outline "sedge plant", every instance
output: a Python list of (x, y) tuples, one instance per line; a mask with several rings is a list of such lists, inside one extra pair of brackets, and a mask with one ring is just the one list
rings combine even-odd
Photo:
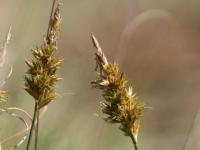
[(52, 101), (54, 100), (56, 96), (55, 87), (56, 82), (60, 80), (57, 75), (57, 71), (60, 67), (61, 63), (61, 59), (60, 59), (56, 57), (56, 53), (58, 48), (57, 44), (59, 35), (60, 17), (60, 4), (55, 0), (53, 2), (48, 29), (46, 37), (45, 37), (43, 45), (41, 47), (37, 47), (31, 50), (33, 57), (32, 59), (28, 60), (26, 60), (27, 70), (25, 77), (25, 82), (24, 87), (27, 92), (34, 98), (35, 106), (32, 123), (28, 140), (26, 148), (26, 150), (29, 150), (32, 136), (34, 128), (35, 128), (35, 144), (34, 149), (37, 150), (38, 133), (39, 127), (39, 122), (40, 110), (46, 106)]
[(99, 44), (97, 40), (93, 34), (92, 36), (92, 40), (93, 44), (96, 49), (95, 57), (96, 63), (96, 69), (94, 70), (98, 71), (98, 79), (95, 79), (97, 80), (91, 82), (91, 83), (93, 87), (101, 90), (104, 101), (101, 101), (101, 105), (102, 111), (106, 116), (102, 118), (107, 122), (110, 123), (116, 123), (120, 124), (120, 130), (124, 132), (125, 135), (130, 137), (132, 140), (135, 150), (138, 150), (138, 140), (137, 140), (140, 123), (140, 119), (142, 115), (144, 108), (145, 108), (143, 103), (138, 100), (137, 96), (133, 93), (132, 89), (133, 88), (128, 85), (128, 81), (126, 80), (124, 75), (123, 73), (119, 73), (119, 69), (116, 63), (114, 62), (112, 63), (108, 62), (108, 61)]

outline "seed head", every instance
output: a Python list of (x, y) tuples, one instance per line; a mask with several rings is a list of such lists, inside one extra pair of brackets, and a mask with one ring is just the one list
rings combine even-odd
[(41, 108), (43, 107), (55, 99), (56, 94), (55, 91), (55, 83), (61, 79), (57, 77), (57, 71), (60, 67), (61, 63), (61, 59), (57, 58), (55, 55), (55, 53), (57, 49), (57, 43), (59, 35), (60, 17), (60, 11), (59, 4), (58, 4), (50, 21), (49, 28), (49, 30), (46, 38), (45, 38), (43, 46), (39, 47), (37, 47), (31, 50), (33, 57), (32, 59), (28, 60), (25, 61), (25, 62), (27, 66), (27, 71), (25, 77), (25, 86), (24, 84), (25, 89), (35, 100), (38, 104), (38, 107)]
[(144, 109), (144, 104), (138, 101), (138, 100), (135, 94), (133, 94), (132, 87), (128, 86), (128, 82), (125, 78), (124, 74), (123, 73), (119, 73), (119, 69), (116, 63), (109, 63), (102, 50), (96, 38), (92, 34), (92, 40), (95, 48), (97, 49), (95, 54), (96, 66), (96, 68), (97, 72), (99, 68), (98, 77), (98, 79), (92, 82), (93, 87), (102, 90), (102, 95), (104, 99), (105, 100), (101, 102), (102, 112), (107, 116), (103, 119), (107, 122), (112, 123), (120, 123), (120, 129), (128, 136), (132, 136), (132, 134), (136, 140), (137, 138), (138, 132), (140, 119)]

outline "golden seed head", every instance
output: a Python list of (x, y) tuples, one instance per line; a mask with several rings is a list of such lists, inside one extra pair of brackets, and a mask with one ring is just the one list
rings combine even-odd
[(109, 63), (102, 50), (96, 38), (92, 34), (92, 39), (94, 46), (97, 50), (95, 54), (96, 58), (95, 57), (96, 63), (96, 70), (99, 69), (98, 78), (98, 79), (92, 82), (93, 87), (97, 88), (102, 90), (102, 95), (104, 98), (106, 100), (101, 102), (102, 112), (107, 115), (104, 119), (106, 121), (110, 123), (119, 123), (121, 124), (120, 128), (125, 134), (129, 136), (133, 135), (137, 139), (138, 132), (139, 128), (139, 121), (144, 109), (144, 105), (140, 102), (138, 100), (134, 93), (133, 95), (132, 87), (128, 86), (128, 82), (125, 78), (123, 73), (121, 74), (118, 72), (119, 70), (118, 66), (114, 63)]
[(57, 71), (60, 67), (61, 63), (61, 59), (60, 59), (55, 56), (55, 52), (57, 49), (57, 43), (59, 34), (60, 18), (60, 11), (59, 7), (60, 5), (58, 4), (51, 19), (48, 34), (44, 42), (44, 45), (31, 50), (33, 57), (34, 58), (30, 60), (26, 60), (25, 62), (27, 66), (27, 72), (25, 76), (25, 89), (35, 100), (38, 104), (39, 108), (43, 107), (53, 100), (54, 100), (56, 95), (55, 90), (55, 84), (60, 78), (57, 77)]

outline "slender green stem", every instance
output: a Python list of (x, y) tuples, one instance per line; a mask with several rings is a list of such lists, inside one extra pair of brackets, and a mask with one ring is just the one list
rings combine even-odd
[(30, 145), (31, 141), (31, 138), (33, 133), (34, 125), (35, 127), (36, 116), (38, 105), (37, 101), (35, 104), (34, 114), (33, 117), (30, 131), (27, 144), (26, 149), (27, 150), (29, 150)]
[(38, 141), (39, 129), (39, 118), (40, 112), (39, 114), (39, 109), (37, 108), (36, 116), (36, 120), (35, 133), (35, 148), (33, 149), (37, 150)]
[(134, 135), (132, 134), (131, 133), (131, 137), (134, 147), (135, 150), (138, 150), (138, 147), (137, 142)]

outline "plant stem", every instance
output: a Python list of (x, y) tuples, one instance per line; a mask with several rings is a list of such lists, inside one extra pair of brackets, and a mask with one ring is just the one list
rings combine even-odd
[(33, 117), (30, 131), (27, 144), (26, 150), (29, 150), (30, 145), (31, 141), (31, 139), (33, 131), (35, 124), (36, 116), (38, 105), (37, 101), (35, 104), (34, 114)]
[(39, 114), (39, 109), (37, 108), (36, 116), (36, 120), (35, 133), (35, 148), (33, 149), (37, 150), (38, 141), (38, 137), (39, 133), (38, 135), (39, 131), (39, 118), (40, 112)]
[(130, 136), (131, 137), (134, 147), (135, 150), (138, 150), (138, 147), (137, 142), (134, 135), (133, 134), (132, 132)]

